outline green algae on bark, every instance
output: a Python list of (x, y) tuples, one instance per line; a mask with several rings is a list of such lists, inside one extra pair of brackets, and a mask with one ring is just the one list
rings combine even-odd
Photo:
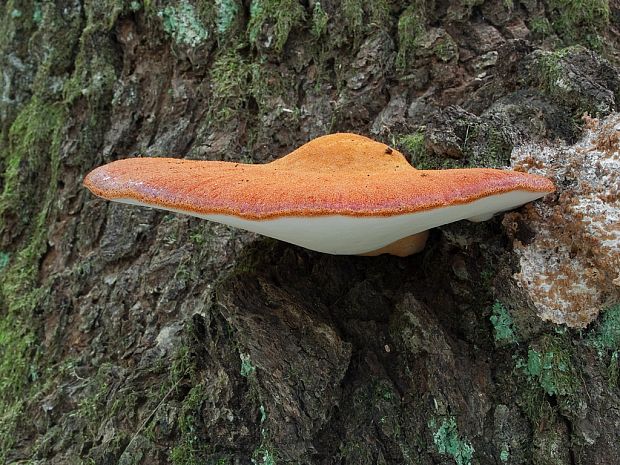
[(551, 24), (556, 33), (562, 38), (567, 45), (578, 43), (591, 47), (598, 48), (603, 48), (603, 42), (601, 36), (605, 28), (608, 26), (610, 17), (610, 6), (608, 0), (547, 0), (546, 3), (550, 11), (551, 20)]
[(471, 444), (467, 440), (462, 438), (459, 434), (455, 417), (443, 418), (439, 426), (437, 420), (433, 419), (429, 421), (429, 427), (433, 432), (433, 440), (438, 452), (443, 455), (448, 455), (453, 458), (457, 465), (471, 465), (475, 450)]
[[(178, 43), (192, 47), (196, 47), (204, 43), (210, 36), (208, 30), (198, 17), (193, 5), (186, 0), (182, 0), (176, 5), (167, 6), (157, 14), (162, 18), (164, 30)], [(226, 24), (230, 25), (230, 22), (226, 23), (227, 19), (224, 19), (221, 27), (226, 28)]]
[[(523, 79), (536, 86), (552, 99), (570, 109), (578, 119), (586, 112), (593, 116), (605, 116), (616, 109), (620, 95), (620, 81), (614, 68), (609, 62), (596, 56), (592, 51), (580, 45), (577, 45), (553, 51), (536, 51), (528, 57), (526, 70), (528, 74), (524, 74)], [(602, 91), (606, 87), (610, 88), (612, 92)], [(580, 67), (575, 67), (575, 63), (580, 63)]]
[(588, 343), (596, 349), (599, 358), (603, 363), (607, 363), (606, 375), (608, 380), (608, 384), (610, 388), (617, 388), (620, 375), (619, 361), (620, 357), (620, 305), (615, 305), (604, 312), (597, 325), (590, 334), (588, 338)]
[[(0, 307), (3, 311), (0, 320), (0, 401), (0, 410), (7, 413), (0, 418), (0, 458), (5, 457), (13, 445), (26, 402), (37, 395), (54, 377), (48, 370), (38, 341), (39, 325), (33, 324), (32, 315), (37, 307), (45, 305), (49, 283), (40, 281), (40, 262), (48, 247), (49, 225), (55, 214), (59, 186), (62, 143), (66, 138), (70, 102), (64, 99), (62, 94), (66, 76), (59, 78), (73, 64), (74, 54), (73, 48), (80, 34), (80, 11), (66, 10), (62, 17), (51, 4), (37, 4), (31, 20), (39, 27), (31, 30), (36, 48), (41, 46), (41, 41), (47, 41), (47, 52), (39, 63), (33, 81), (34, 94), (18, 114), (5, 134), (7, 147), (0, 165), (4, 167), (0, 200), (0, 231), (2, 242), (12, 250), (11, 259), (0, 272)], [(93, 34), (95, 16), (87, 9)], [(12, 19), (27, 21), (27, 15)], [(78, 65), (76, 73), (82, 68)]]
[[(43, 103), (34, 98), (17, 117), (10, 130), (10, 150), (4, 175), (4, 190), (0, 198), (0, 216), (4, 225), (8, 225), (7, 216), (13, 216), (11, 223), (25, 239), (21, 241), (15, 250), (13, 260), (0, 273), (0, 306), (4, 311), (0, 318), (0, 402), (0, 410), (7, 413), (0, 417), (0, 459), (6, 455), (12, 444), (25, 399), (39, 375), (36, 327), (32, 325), (32, 312), (45, 296), (37, 282), (39, 261), (46, 249), (47, 222), (57, 189), (60, 144), (66, 118), (63, 107)], [(32, 199), (44, 199), (34, 204)], [(7, 235), (7, 230), (0, 230), (3, 235)], [(38, 179), (34, 184), (30, 179)]]
[(490, 316), (490, 320), (494, 328), (494, 337), (496, 342), (500, 344), (507, 343), (513, 343), (517, 341), (517, 339), (513, 329), (513, 322), (511, 314), (505, 306), (500, 302), (496, 301), (493, 305), (492, 310), (492, 315)]
[(606, 352), (613, 352), (620, 351), (620, 303), (604, 311), (594, 331), (589, 335), (589, 342), (601, 355)]

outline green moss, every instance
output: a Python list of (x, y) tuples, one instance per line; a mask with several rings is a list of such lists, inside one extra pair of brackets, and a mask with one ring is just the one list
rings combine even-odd
[(542, 81), (548, 86), (552, 86), (554, 81), (561, 77), (564, 69), (561, 67), (562, 61), (573, 53), (578, 53), (584, 49), (580, 46), (571, 46), (542, 54), (541, 58), (538, 62), (541, 66), (545, 76), (549, 79)]
[(209, 245), (213, 239), (213, 234), (211, 229), (211, 225), (208, 224), (208, 222), (201, 222), (193, 225), (189, 233), (189, 238), (190, 242), (194, 245), (199, 254), (203, 254), (205, 249), (210, 249)]
[(607, 352), (614, 352), (620, 350), (620, 305), (617, 305), (604, 312), (598, 325), (594, 331), (588, 336), (588, 343), (592, 346), (596, 348), (600, 356)]
[(347, 41), (348, 38), (353, 38), (354, 47), (359, 46), (360, 41), (373, 30), (378, 29), (388, 29), (390, 22), (390, 8), (388, 3), (384, 0), (379, 0), (368, 2), (361, 0), (343, 0), (339, 5), (337, 22), (343, 27), (339, 31), (336, 31), (332, 38), (332, 42), (337, 45)]
[(83, 113), (88, 116), (81, 124), (80, 130), (76, 136), (77, 147), (72, 156), (72, 163), (77, 164), (84, 163), (87, 167), (92, 161), (92, 152), (97, 151), (103, 141), (106, 124), (113, 98), (114, 87), (117, 81), (117, 73), (116, 68), (118, 57), (113, 41), (109, 39), (109, 31), (115, 23), (110, 20), (110, 15), (117, 15), (121, 14), (121, 9), (111, 10), (108, 16), (102, 17), (101, 10), (87, 12), (90, 19), (97, 22), (87, 25), (84, 29), (79, 44), (77, 54), (74, 58), (74, 69), (70, 78), (65, 81), (63, 88), (63, 103), (68, 109), (75, 105), (84, 105), (88, 108)]
[(205, 26), (198, 17), (193, 5), (186, 0), (182, 0), (176, 5), (171, 5), (167, 6), (161, 11), (157, 15), (162, 18), (164, 30), (174, 39), (176, 43), (192, 47), (196, 47), (203, 44), (210, 36), (209, 32)]
[(433, 49), (435, 56), (444, 62), (448, 62), (458, 57), (458, 46), (451, 37), (452, 36), (447, 36), (445, 40), (440, 41)]
[[(260, 59), (253, 62), (250, 66), (251, 80), (248, 93), (254, 98), (258, 105), (259, 109), (259, 113), (264, 114), (278, 109), (271, 106), (273, 101), (281, 98), (286, 100), (286, 94), (291, 91), (287, 86), (296, 85), (288, 81), (286, 83), (278, 69), (272, 66), (264, 59)], [(291, 104), (292, 115), (297, 118), (298, 115), (296, 107)]]
[(542, 16), (534, 16), (529, 22), (529, 27), (532, 33), (537, 37), (543, 39), (549, 36), (553, 33), (553, 29), (550, 22), (546, 17)]
[[(115, 79), (113, 67), (108, 76), (95, 66), (101, 60), (112, 66), (114, 54), (100, 41), (123, 9), (121, 1), (86, 3), (83, 12), (80, 8), (59, 10), (53, 2), (34, 2), (19, 21), (31, 21), (38, 26), (29, 41), (35, 49), (40, 44), (45, 44), (45, 52), (37, 70), (32, 89), (34, 96), (21, 110), (2, 139), (9, 142), (2, 154), (3, 190), (0, 196), (0, 229), (9, 228), (11, 260), (0, 272), (0, 389), (0, 462), (13, 441), (13, 429), (24, 413), (27, 399), (34, 398), (40, 390), (54, 382), (54, 375), (46, 367), (46, 362), (41, 359), (35, 335), (38, 328), (33, 326), (32, 313), (37, 306), (43, 306), (47, 295), (47, 283), (39, 284), (39, 263), (47, 247), (47, 230), (57, 194), (59, 160), (62, 142), (72, 103), (83, 96), (87, 96), (90, 107), (86, 114), (103, 114), (101, 100), (106, 98)], [(102, 125), (93, 116), (80, 129), (76, 142), (80, 148), (91, 150), (96, 143), (89, 128), (93, 128), (100, 133)], [(65, 94), (65, 101), (62, 92), (72, 88), (62, 82), (75, 83), (74, 90)], [(65, 76), (75, 66), (73, 79), (65, 81)], [(88, 412), (89, 403), (85, 402), (78, 411)], [(79, 163), (78, 156), (73, 156), (72, 163)], [(79, 43), (78, 60), (74, 56)]]
[(388, 383), (383, 380), (379, 380), (373, 384), (373, 391), (372, 395), (373, 399), (373, 404), (377, 401), (381, 400), (390, 402), (395, 400), (395, 397), (393, 387)]
[(230, 48), (217, 58), (212, 67), (211, 75), (212, 79), (211, 117), (210, 121), (216, 124), (228, 121), (239, 114), (241, 110), (247, 109), (249, 99), (253, 98), (258, 106), (258, 113), (262, 114), (276, 110), (271, 106), (271, 102), (276, 98), (286, 95), (287, 89), (279, 72), (264, 59), (258, 59), (253, 62), (248, 61), (242, 54), (240, 48)]
[(556, 417), (556, 410), (550, 403), (548, 397), (538, 384), (533, 382), (530, 377), (524, 376), (521, 378), (518, 377), (517, 381), (519, 386), (517, 402), (531, 423), (536, 426), (553, 422)]
[[(52, 2), (23, 2), (21, 22), (23, 31), (32, 24), (31, 36), (19, 40), (29, 44), (32, 53), (40, 59), (31, 90), (34, 96), (19, 112), (8, 130), (3, 129), (2, 141), (6, 143), (0, 153), (0, 164), (3, 168), (3, 190), (0, 196), (0, 228), (9, 238), (11, 260), (0, 267), (0, 419), (0, 463), (11, 446), (15, 436), (13, 432), (18, 423), (23, 424), (28, 402), (53, 385), (59, 373), (46, 367), (48, 362), (41, 357), (36, 335), (39, 328), (33, 325), (32, 312), (38, 307), (45, 307), (49, 283), (39, 283), (40, 260), (47, 248), (48, 225), (56, 203), (61, 147), (72, 104), (82, 97), (87, 97), (88, 109), (81, 108), (83, 114), (91, 115), (73, 140), (78, 148), (72, 155), (71, 164), (79, 166), (79, 150), (91, 153), (98, 143), (95, 134), (102, 136), (102, 126), (96, 117), (107, 114), (103, 109), (110, 97), (115, 75), (113, 64), (118, 54), (108, 46), (107, 33), (125, 7), (121, 0), (108, 0), (100, 2), (88, 2), (81, 8), (59, 8)], [(94, 398), (83, 398), (76, 412), (89, 426), (94, 423), (88, 420), (96, 410)], [(73, 68), (73, 78), (65, 80)]]
[(327, 31), (327, 27), (329, 18), (327, 14), (323, 9), (320, 2), (318, 0), (314, 6), (312, 16), (312, 21), (311, 32), (314, 37), (318, 39)]
[[(219, 451), (219, 445), (208, 441), (210, 433), (206, 430), (205, 419), (212, 418), (205, 406), (212, 405), (217, 402), (217, 386), (228, 389), (231, 381), (228, 375), (222, 372), (213, 377), (210, 371), (208, 381), (203, 381), (206, 375), (202, 360), (194, 351), (194, 344), (198, 344), (202, 352), (203, 336), (201, 328), (194, 326), (193, 319), (188, 325), (186, 335), (187, 339), (174, 355), (169, 378), (163, 387), (162, 392), (168, 393), (152, 396), (158, 399), (163, 399), (169, 394), (178, 396), (182, 395), (178, 417), (177, 436), (169, 455), (170, 462), (175, 465), (220, 464), (234, 463), (232, 459)], [(258, 385), (252, 379), (248, 379), (249, 390), (243, 398), (255, 400), (259, 397)], [(264, 408), (257, 402), (248, 408), (258, 410), (261, 425), (265, 421), (266, 415)], [(260, 431), (263, 436), (261, 444), (266, 444), (266, 430), (263, 426)], [(226, 332), (233, 331), (229, 328), (220, 328)], [(168, 425), (167, 418), (161, 420), (166, 422), (167, 427), (175, 425)], [(152, 426), (150, 435), (156, 435)], [(239, 406), (241, 413), (244, 406)], [(156, 401), (158, 405), (163, 402)]]
[[(205, 442), (200, 431), (203, 429), (201, 408), (208, 394), (207, 387), (201, 382), (196, 382), (183, 399), (179, 416), (179, 438), (176, 445), (170, 452), (170, 461), (175, 465), (192, 465), (204, 463), (204, 457), (207, 451)], [(199, 377), (195, 358), (187, 345), (183, 345), (175, 354), (170, 372), (169, 385), (174, 389), (185, 378), (195, 379)]]
[(453, 158), (446, 156), (438, 156), (425, 148), (430, 145), (432, 148), (434, 139), (439, 133), (440, 145), (444, 143), (441, 139), (445, 136), (436, 129), (429, 131), (420, 129), (415, 133), (403, 136), (398, 139), (398, 145), (404, 149), (411, 157), (411, 162), (417, 169), (445, 169), (479, 167), (495, 167), (506, 166), (509, 162), (513, 145), (510, 135), (502, 128), (471, 115), (456, 117), (451, 120), (451, 127), (444, 130), (454, 132), (446, 138), (452, 146), (462, 154), (459, 158)]
[(398, 140), (398, 144), (406, 150), (409, 154), (413, 156), (418, 155), (425, 152), (424, 137), (424, 131), (420, 130), (412, 134), (401, 136)]
[[(84, 97), (90, 101), (91, 106), (97, 107), (102, 103), (107, 106), (111, 99), (111, 93), (116, 77), (116, 72), (113, 66), (113, 62), (110, 56), (112, 50), (104, 50), (102, 46), (97, 54), (93, 54), (91, 48), (81, 48), (76, 59), (76, 68), (71, 78), (67, 80), (64, 86), (64, 96), (67, 104), (73, 104), (79, 98)], [(101, 97), (104, 97), (105, 101), (101, 102)]]
[(550, 52), (539, 52), (529, 77), (533, 84), (537, 86), (552, 99), (558, 103), (572, 109), (575, 119), (579, 119), (585, 111), (592, 115), (597, 115), (611, 111), (606, 107), (601, 107), (598, 99), (581, 91), (567, 76), (574, 60), (588, 59), (590, 52), (581, 45), (577, 45)]
[[(252, 0), (250, 11), (250, 20), (248, 26), (248, 34), (250, 42), (255, 46), (259, 46), (259, 41), (264, 44), (268, 44), (266, 48), (272, 48), (277, 52), (281, 52), (288, 38), (290, 31), (304, 20), (305, 15), (305, 11), (299, 0)], [(268, 37), (264, 41), (261, 36), (267, 24), (273, 27), (273, 37)]]
[[(7, 0), (4, 5), (0, 7), (0, 50), (4, 54), (10, 53), (16, 55), (21, 59), (28, 57), (32, 50), (28, 43), (29, 38), (36, 26), (32, 18), (34, 14), (35, 5), (31, 2), (26, 0)], [(15, 18), (11, 13), (15, 8), (23, 13), (23, 17)]]
[(570, 337), (568, 332), (564, 334), (547, 334), (540, 338), (536, 343), (529, 347), (526, 358), (516, 357), (514, 381), (518, 387), (517, 394), (517, 402), (534, 426), (539, 429), (541, 425), (548, 425), (558, 421), (558, 405), (566, 412), (574, 412), (577, 404), (579, 404), (578, 395), (581, 383), (581, 378), (577, 367), (573, 364)]
[[(45, 251), (47, 234), (45, 226), (57, 188), (57, 184), (60, 143), (66, 116), (63, 107), (45, 103), (34, 97), (17, 117), (9, 131), (9, 151), (6, 157), (6, 170), (4, 174), (4, 190), (0, 198), (0, 219), (9, 215), (23, 227), (28, 229), (24, 237), (28, 238), (15, 253), (13, 262), (0, 272), (0, 412), (4, 412), (0, 417), (0, 462), (12, 444), (14, 437), (12, 433), (22, 411), (24, 399), (31, 388), (31, 383), (38, 378), (36, 340), (31, 321), (32, 313), (44, 295), (37, 285), (39, 259)], [(39, 191), (33, 191), (32, 175), (42, 182), (44, 188)], [(31, 204), (34, 198), (40, 199), (36, 206)], [(10, 223), (2, 221), (4, 227)]]
[(600, 36), (608, 25), (610, 16), (609, 3), (607, 0), (547, 0), (548, 10), (549, 8), (553, 28), (558, 35), (563, 39), (566, 44), (573, 44), (580, 43), (590, 47), (600, 48), (601, 42)]
[(425, 27), (426, 19), (424, 1), (418, 0), (404, 10), (399, 19), (398, 24), (398, 52), (396, 60), (397, 68), (404, 70), (412, 61), (416, 50), (426, 31)]
[(533, 75), (534, 80), (543, 91), (553, 97), (560, 100), (565, 100), (566, 87), (565, 80), (565, 71), (563, 65), (563, 61), (570, 52), (579, 49), (565, 48), (552, 52), (546, 52), (542, 54), (535, 64)]
[(201, 417), (200, 413), (201, 407), (205, 399), (206, 386), (202, 383), (199, 383), (193, 386), (183, 401), (181, 413), (179, 419), (179, 424), (181, 432), (185, 434), (197, 434), (197, 418)]
[(418, 163), (428, 154), (425, 146), (425, 138), (423, 129), (414, 133), (402, 136), (398, 139), (397, 143), (411, 158), (412, 165), (419, 169)]
[(364, 26), (364, 13), (363, 4), (365, 3), (358, 0), (343, 0), (340, 5), (340, 9), (345, 20), (342, 25), (354, 36), (359, 35), (363, 32)]
[(496, 167), (509, 165), (510, 155), (512, 151), (513, 147), (512, 141), (508, 135), (500, 129), (493, 127), (489, 127), (487, 131), (483, 131), (482, 140), (487, 143), (477, 160), (475, 156), (468, 159), (477, 166), (491, 166)]
[(170, 462), (174, 465), (201, 465), (205, 462), (197, 455), (195, 450), (191, 445), (186, 443), (181, 444), (177, 445), (171, 449), (169, 459), (170, 457)]
[[(52, 2), (41, 2), (40, 21), (37, 29), (30, 38), (30, 53), (41, 57), (32, 85), (32, 89), (37, 96), (43, 100), (51, 101), (58, 99), (62, 90), (62, 81), (71, 70), (73, 65), (75, 49), (79, 39), (83, 20), (82, 9), (78, 7), (60, 9)], [(32, 17), (34, 22), (35, 11), (33, 8)]]
[(112, 412), (117, 411), (123, 406), (127, 408), (129, 404), (125, 399), (116, 399), (111, 409), (108, 408), (108, 401), (111, 397), (111, 390), (110, 386), (114, 379), (114, 374), (115, 367), (109, 363), (103, 363), (97, 370), (96, 374), (88, 380), (88, 383), (82, 392), (82, 396), (78, 401), (77, 409), (70, 415), (82, 423), (90, 440), (94, 440), (97, 436), (99, 427), (103, 419)]
[(616, 305), (605, 311), (598, 324), (595, 330), (590, 333), (587, 340), (588, 344), (597, 350), (599, 358), (603, 359), (609, 357), (606, 373), (608, 384), (611, 388), (617, 388), (620, 374), (619, 362), (620, 348), (620, 305)]
[(471, 443), (460, 436), (458, 430), (456, 420), (453, 416), (443, 419), (439, 427), (436, 420), (432, 419), (428, 425), (431, 430), (434, 430), (433, 435), (433, 440), (438, 452), (441, 454), (451, 456), (455, 461), (457, 465), (470, 465), (475, 451)]
[(124, 0), (101, 0), (96, 2), (86, 2), (84, 8), (87, 20), (86, 25), (82, 31), (82, 34), (91, 34), (96, 31), (108, 31), (113, 28), (116, 21), (120, 14), (124, 12), (126, 8), (131, 6)]
[(386, 28), (388, 23), (391, 22), (390, 13), (390, 7), (389, 3), (385, 0), (376, 0), (368, 2), (364, 2), (364, 9), (368, 16), (370, 20), (368, 26), (378, 28)]
[(516, 336), (513, 330), (513, 321), (510, 312), (499, 302), (494, 302), (492, 309), (492, 315), (489, 317), (494, 329), (494, 337), (496, 342), (504, 342), (513, 343), (517, 341)]
[(170, 384), (174, 385), (187, 376), (194, 377), (196, 374), (196, 366), (189, 348), (187, 345), (183, 345), (175, 353), (170, 369)]
[[(43, 103), (38, 98), (33, 98), (29, 104), (21, 111), (12, 125), (9, 132), (9, 152), (5, 158), (4, 188), (0, 198), (0, 218), (6, 219), (9, 215), (14, 221), (1, 221), (0, 226), (0, 236), (10, 224), (13, 229), (17, 227), (19, 231), (34, 222), (39, 223), (38, 218), (35, 213), (36, 207), (32, 200), (42, 193), (32, 191), (34, 185), (40, 184), (32, 179), (46, 179), (52, 181), (57, 174), (57, 164), (52, 161), (57, 160), (60, 143), (60, 134), (64, 121), (65, 114), (63, 108), (57, 105)], [(49, 141), (55, 141), (52, 146)]]
[(218, 121), (229, 119), (237, 113), (245, 104), (247, 96), (247, 88), (251, 75), (251, 71), (250, 67), (238, 48), (230, 48), (218, 56), (212, 66), (211, 71), (212, 92), (211, 107), (212, 118)]

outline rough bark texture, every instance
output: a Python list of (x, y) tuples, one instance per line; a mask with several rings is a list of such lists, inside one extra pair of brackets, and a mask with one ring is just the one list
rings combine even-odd
[(137, 154), (265, 163), (318, 135), (345, 130), (373, 136), (402, 150), (420, 167), (508, 165), (515, 144), (556, 140), (572, 143), (582, 134), (581, 114), (602, 116), (618, 110), (620, 83), (617, 67), (620, 8), (616, 1), (516, 0), (305, 1), (289, 0), (4, 0), (0, 28), (0, 67), (2, 71), (0, 162), (0, 462), (62, 464), (276, 464), (619, 464), (620, 451), (620, 307), (616, 301), (588, 328), (578, 331), (540, 321), (526, 293), (513, 280), (519, 264), (500, 218), (482, 224), (458, 223), (432, 231), (426, 251), (410, 258), (328, 256), (195, 219), (94, 199), (80, 184), (86, 172), (105, 162)]

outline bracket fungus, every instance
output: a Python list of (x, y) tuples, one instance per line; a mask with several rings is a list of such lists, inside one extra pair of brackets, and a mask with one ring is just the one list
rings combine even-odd
[(429, 228), (464, 219), (483, 221), (502, 211), (510, 210), (554, 191), (553, 182), (543, 177), (525, 173), (492, 169), (419, 170), (411, 166), (400, 152), (383, 144), (355, 134), (340, 133), (320, 137), (300, 147), (288, 155), (263, 165), (161, 158), (133, 158), (113, 162), (96, 169), (86, 176), (83, 184), (95, 194), (110, 200), (187, 214), (255, 232), (324, 253), (377, 255), (384, 252), (404, 257), (423, 249)]

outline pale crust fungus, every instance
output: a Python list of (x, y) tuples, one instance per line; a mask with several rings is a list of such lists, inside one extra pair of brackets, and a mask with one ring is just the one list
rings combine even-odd
[(383, 144), (355, 134), (340, 133), (320, 137), (300, 147), (288, 155), (264, 165), (158, 158), (134, 158), (112, 162), (93, 171), (85, 178), (84, 185), (96, 195), (111, 200), (183, 213), (237, 227), (325, 253), (347, 255), (359, 254), (376, 255), (383, 253), (406, 256), (423, 249), (429, 228), (464, 219), (483, 221), (502, 211), (510, 210), (554, 191), (554, 185), (546, 178), (521, 172), (487, 169), (418, 170), (411, 166), (401, 153)]
[[(530, 144), (518, 147), (511, 153), (515, 169), (526, 169), (555, 179), (558, 187), (557, 195), (504, 216), (504, 222), (509, 237), (513, 239), (514, 250), (519, 260), (520, 269), (514, 278), (531, 301), (542, 319), (577, 328), (584, 328), (594, 320), (601, 311), (618, 304), (620, 298), (620, 115), (614, 114), (601, 121), (588, 117), (584, 118), (587, 131), (582, 139), (570, 147), (560, 143)], [(520, 231), (521, 225), (526, 225), (527, 232)]]

